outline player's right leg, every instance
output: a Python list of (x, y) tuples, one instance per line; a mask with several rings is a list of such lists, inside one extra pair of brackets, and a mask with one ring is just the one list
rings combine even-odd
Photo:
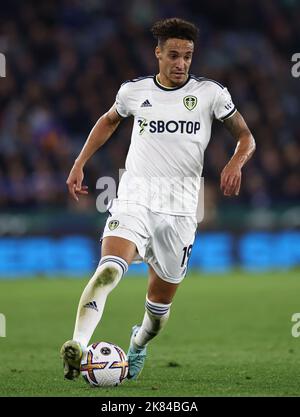
[(102, 249), (102, 256), (97, 269), (85, 288), (80, 299), (78, 307), (74, 332), (73, 339), (64, 343), (61, 349), (61, 354), (64, 364), (64, 375), (66, 379), (75, 379), (79, 374), (80, 363), (83, 351), (86, 348), (93, 333), (102, 316), (107, 297), (111, 291), (115, 288), (125, 272), (127, 272), (128, 266), (132, 261), (136, 254), (136, 245), (132, 242), (123, 238), (112, 236), (103, 238)]

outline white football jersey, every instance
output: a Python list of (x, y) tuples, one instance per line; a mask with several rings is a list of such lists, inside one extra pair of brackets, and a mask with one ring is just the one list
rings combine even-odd
[(227, 89), (217, 82), (203, 77), (199, 78), (190, 75), (184, 85), (174, 88), (167, 88), (158, 83), (156, 76), (142, 77), (123, 83), (118, 92), (116, 99), (116, 110), (121, 117), (134, 116), (134, 121), (130, 146), (126, 160), (125, 171), (120, 181), (118, 189), (118, 200), (142, 204), (154, 211), (170, 214), (195, 216), (197, 207), (204, 156), (204, 152), (210, 140), (212, 123), (215, 118), (222, 121), (237, 112)]

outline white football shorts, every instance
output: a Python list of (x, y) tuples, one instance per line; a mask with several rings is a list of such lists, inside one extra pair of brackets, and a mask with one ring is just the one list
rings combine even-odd
[(144, 262), (151, 265), (160, 278), (168, 282), (176, 284), (181, 282), (187, 273), (188, 262), (191, 252), (197, 226), (196, 217), (171, 215), (163, 213), (154, 212), (142, 205), (126, 201), (122, 201), (115, 199), (109, 211), (110, 215), (107, 219), (102, 238), (109, 236), (120, 237), (132, 241), (136, 245), (138, 253), (137, 257), (132, 261), (135, 263)]

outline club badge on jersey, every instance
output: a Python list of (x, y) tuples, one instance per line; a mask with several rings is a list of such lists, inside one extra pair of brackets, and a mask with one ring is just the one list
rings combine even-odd
[(115, 220), (113, 220), (109, 222), (108, 226), (111, 231), (115, 230), (119, 225), (119, 221)]
[(186, 108), (191, 111), (197, 106), (197, 97), (196, 97), (192, 95), (188, 95), (183, 98), (183, 102)]

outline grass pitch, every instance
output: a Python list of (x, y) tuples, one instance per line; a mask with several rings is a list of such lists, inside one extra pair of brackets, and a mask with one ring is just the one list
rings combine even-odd
[[(7, 338), (0, 337), (0, 396), (46, 396), (153, 397), (168, 396), (172, 397), (203, 396), (298, 396), (300, 392), (300, 339), (292, 336), (291, 331), (293, 324), (290, 317), (296, 312), (300, 312), (300, 281), (299, 270), (294, 272), (253, 275), (243, 273), (215, 276), (188, 275), (178, 290), (167, 327), (149, 346), (147, 362), (139, 380), (126, 382), (117, 388), (90, 389), (81, 377), (76, 382), (64, 380), (59, 352), (62, 342), (71, 338), (78, 300), (88, 279), (33, 279), (18, 281), (0, 281), (0, 312), (6, 315)], [(102, 321), (92, 338), (92, 342), (103, 340), (115, 342), (127, 352), (131, 326), (141, 321), (147, 281), (143, 278), (127, 276), (109, 297)]]

